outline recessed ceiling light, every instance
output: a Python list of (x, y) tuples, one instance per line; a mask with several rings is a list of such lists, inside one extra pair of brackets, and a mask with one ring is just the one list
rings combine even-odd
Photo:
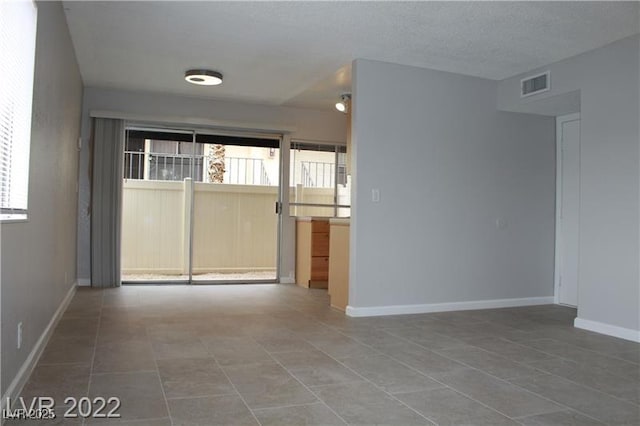
[(199, 69), (192, 70), (185, 71), (185, 80), (190, 83), (198, 85), (218, 85), (222, 83), (223, 79), (222, 74), (216, 71)]

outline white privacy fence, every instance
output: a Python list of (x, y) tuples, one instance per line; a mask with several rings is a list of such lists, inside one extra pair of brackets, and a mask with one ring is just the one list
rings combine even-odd
[[(122, 241), (122, 274), (152, 274), (173, 275), (188, 274), (189, 264), (190, 229), (193, 224), (193, 273), (271, 271), (276, 271), (277, 247), (277, 217), (274, 208), (278, 195), (278, 186), (213, 184), (194, 182), (190, 179), (179, 181), (144, 180), (130, 179), (123, 182)], [(289, 195), (292, 201), (316, 204), (332, 204), (334, 195), (333, 189), (319, 188), (292, 189)], [(299, 215), (311, 213), (311, 207), (299, 207)], [(193, 216), (189, 213), (193, 194)]]

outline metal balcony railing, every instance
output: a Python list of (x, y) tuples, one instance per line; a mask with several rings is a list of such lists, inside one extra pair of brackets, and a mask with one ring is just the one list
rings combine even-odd
[[(148, 153), (137, 151), (126, 151), (124, 158), (124, 178), (142, 180), (181, 181), (188, 177), (192, 177), (195, 182), (208, 182), (209, 157), (203, 155)], [(262, 159), (235, 157), (225, 157), (225, 170), (223, 183), (228, 184), (253, 185), (272, 185), (269, 175)]]
[(301, 182), (304, 187), (327, 188), (331, 188), (334, 186), (335, 172), (335, 163), (323, 162), (301, 161)]
[(238, 157), (225, 157), (225, 166), (224, 183), (250, 185), (263, 185), (270, 186), (271, 184), (270, 180), (262, 159), (258, 159)]

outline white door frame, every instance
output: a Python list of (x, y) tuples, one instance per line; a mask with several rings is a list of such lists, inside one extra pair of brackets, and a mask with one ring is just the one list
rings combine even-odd
[(562, 243), (561, 239), (562, 231), (561, 227), (562, 195), (562, 124), (567, 122), (580, 120), (580, 112), (556, 117), (556, 191), (555, 208), (556, 212), (555, 223), (555, 257), (554, 262), (555, 266), (554, 271), (554, 303), (559, 305), (560, 279), (560, 273), (561, 251)]

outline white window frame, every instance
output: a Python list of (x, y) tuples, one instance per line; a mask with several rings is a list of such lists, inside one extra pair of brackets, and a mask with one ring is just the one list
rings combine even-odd
[(28, 211), (29, 171), (33, 93), (34, 85), (37, 22), (37, 4), (32, 0), (0, 1), (0, 48), (3, 58), (0, 67), (0, 106), (0, 221), (5, 222), (26, 220)]

